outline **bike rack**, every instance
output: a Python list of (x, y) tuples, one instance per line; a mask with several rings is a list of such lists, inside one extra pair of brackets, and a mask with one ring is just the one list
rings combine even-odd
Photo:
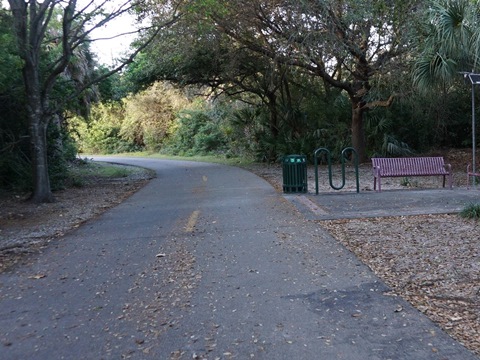
[(320, 148), (314, 151), (315, 175), (316, 196), (319, 192), (318, 185), (318, 155), (324, 152), (327, 154), (328, 167), (329, 177), (329, 182), (331, 187), (335, 190), (341, 190), (345, 185), (345, 161), (347, 152), (350, 152), (354, 154), (354, 160), (356, 179), (356, 192), (359, 193), (359, 177), (358, 162), (359, 164), (358, 154), (355, 149), (351, 147), (346, 147), (348, 148), (343, 149), (341, 153), (342, 175), (342, 182), (341, 186), (334, 186), (332, 178), (332, 173), (331, 154), (329, 150), (325, 148)]

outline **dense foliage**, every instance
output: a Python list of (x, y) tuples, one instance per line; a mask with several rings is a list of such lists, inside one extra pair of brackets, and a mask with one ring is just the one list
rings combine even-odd
[[(342, 149), (353, 145), (363, 153), (362, 160), (374, 155), (391, 156), (409, 155), (434, 148), (471, 146), (471, 124), (470, 89), (458, 72), (476, 70), (480, 40), (476, 20), (479, 14), (478, 2), (467, 0), (438, 0), (431, 2), (416, 0), (381, 1), (377, 0), (268, 1), (256, 0), (156, 1), (134, 7), (140, 19), (147, 17), (152, 24), (166, 24), (144, 32), (137, 44), (154, 39), (121, 73), (113, 73), (106, 67), (98, 65), (86, 44), (79, 45), (68, 57), (68, 64), (49, 90), (49, 104), (55, 106), (48, 119), (47, 144), (49, 175), (53, 188), (60, 188), (65, 179), (69, 161), (75, 158), (76, 150), (86, 153), (116, 153), (142, 150), (178, 155), (212, 154), (229, 157), (246, 157), (260, 161), (276, 161), (286, 154), (301, 153), (311, 156), (316, 148), (325, 147), (338, 154)], [(27, 102), (22, 75), (23, 62), (16, 44), (11, 13), (0, 9), (0, 188), (32, 189), (31, 151)], [(49, 69), (62, 54), (62, 48), (53, 39), (62, 23), (60, 11), (41, 49), (41, 70), (48, 74)], [(103, 78), (95, 87), (90, 84), (94, 78)]]
[[(422, 86), (432, 78), (439, 79), (442, 71), (434, 71), (433, 75), (420, 71), (439, 37), (433, 25), (446, 29), (437, 19), (453, 18), (453, 27), (469, 26), (477, 5), (465, 0), (436, 2), (431, 6), (425, 6), (423, 1), (394, 1), (387, 7), (384, 1), (321, 1), (317, 2), (251, 1), (245, 3), (240, 0), (228, 1), (196, 1), (186, 6), (184, 18), (156, 37), (155, 42), (126, 72), (125, 78), (143, 88), (154, 80), (170, 81), (181, 86), (194, 85), (211, 89), (215, 107), (242, 101), (246, 106), (231, 109), (235, 117), (243, 117), (246, 110), (255, 115), (255, 135), (248, 139), (257, 159), (273, 161), (287, 153), (311, 154), (316, 147), (327, 147), (336, 152), (347, 146), (365, 147), (365, 158), (378, 153), (387, 156), (411, 154), (441, 147), (471, 145), (470, 127), (469, 89), (458, 74), (425, 90)], [(442, 55), (445, 62), (456, 65), (454, 71), (460, 71), (466, 62)], [(465, 35), (451, 37), (455, 39), (475, 38), (474, 30)], [(475, 47), (470, 40), (468, 53), (475, 57)], [(197, 125), (198, 114), (191, 118), (193, 132)], [(439, 59), (429, 61), (431, 70)], [(458, 14), (458, 3), (465, 13)], [(246, 9), (240, 14), (234, 9)], [(212, 126), (219, 123), (212, 119)], [(190, 153), (198, 148), (190, 147)], [(234, 122), (236, 127), (243, 122)]]
[[(33, 144), (30, 130), (32, 125), (29, 121), (29, 114), (31, 110), (26, 97), (24, 77), (24, 62), (19, 54), (20, 50), (15, 40), (15, 36), (12, 17), (4, 10), (0, 10), (0, 65), (1, 71), (0, 82), (0, 188), (6, 189), (33, 190), (34, 184), (34, 177), (32, 163)], [(83, 112), (87, 111), (87, 105), (95, 95), (94, 91), (84, 93), (80, 96), (72, 96), (70, 100), (65, 102), (61, 108), (53, 109), (49, 120), (46, 124), (46, 153), (48, 164), (49, 187), (55, 190), (63, 187), (67, 176), (68, 162), (76, 158), (76, 147), (64, 125), (65, 111)], [(76, 50), (75, 54), (63, 73), (59, 75), (59, 79), (50, 89), (53, 100), (66, 99), (68, 94), (74, 93), (76, 86), (80, 86), (89, 81), (93, 69), (92, 64), (92, 56), (87, 46)], [(41, 60), (42, 81), (46, 76), (43, 72), (47, 71), (50, 63), (54, 62), (60, 50), (51, 41), (45, 45)], [(49, 38), (55, 37), (56, 31), (61, 24), (53, 22), (48, 30)]]

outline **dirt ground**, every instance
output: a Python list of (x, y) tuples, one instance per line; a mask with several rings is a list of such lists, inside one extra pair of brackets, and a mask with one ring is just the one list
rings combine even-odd
[(54, 192), (55, 203), (35, 204), (27, 201), (28, 194), (0, 193), (0, 273), (25, 259), (25, 255), (38, 252), (52, 241), (100, 214), (120, 203), (145, 185), (152, 176), (152, 172), (136, 168), (128, 177), (116, 178), (92, 177), (86, 178), (83, 187), (74, 187)]
[[(348, 220), (320, 221), (318, 225), (327, 229), (329, 233), (354, 253), (391, 287), (392, 291), (389, 295), (403, 297), (438, 324), (448, 333), (480, 356), (480, 221), (461, 219), (457, 214)], [(0, 194), (0, 273), (29, 260), (28, 254), (41, 252), (44, 247), (70, 230), (95, 217), (124, 200), (147, 183), (151, 174), (146, 173), (119, 179), (96, 179), (81, 188), (73, 188), (55, 193), (56, 203), (36, 205), (25, 201), (25, 194)], [(443, 155), (454, 171), (454, 186), (466, 186), (466, 165), (470, 158), (469, 150), (434, 153), (428, 155)], [(382, 184), (383, 190), (435, 187), (441, 186), (439, 178), (390, 179)], [(257, 165), (248, 166), (249, 170), (263, 177), (281, 192), (282, 185), (281, 167), (277, 165)], [(360, 165), (360, 177), (361, 191), (372, 191), (373, 183), (370, 164)], [(309, 192), (315, 192), (313, 167), (309, 167)], [(332, 191), (327, 181), (323, 177), (319, 191)], [(348, 180), (344, 191), (354, 190), (354, 181)], [(347, 178), (352, 178), (350, 167), (347, 171)], [(325, 177), (326, 169), (321, 167), (321, 174)], [(340, 169), (335, 166), (335, 173), (339, 175)]]

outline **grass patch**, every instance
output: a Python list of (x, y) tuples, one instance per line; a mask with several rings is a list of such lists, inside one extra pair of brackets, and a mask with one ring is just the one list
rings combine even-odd
[(473, 203), (466, 205), (459, 214), (460, 216), (464, 218), (471, 219), (480, 220), (480, 203), (474, 204), (476, 203)]
[(122, 178), (127, 177), (134, 172), (133, 170), (121, 165), (99, 164), (95, 164), (97, 165), (95, 173), (96, 176), (104, 178)]
[(133, 170), (121, 165), (108, 164), (82, 160), (83, 161), (78, 162), (71, 166), (70, 170), (70, 174), (74, 176), (93, 176), (105, 178), (117, 178), (126, 177), (133, 173)]
[(101, 179), (118, 179), (125, 178), (139, 171), (144, 170), (128, 166), (96, 162), (88, 160), (78, 160), (69, 166), (69, 176), (68, 176), (70, 185), (74, 187), (82, 187), (93, 181)]
[(175, 156), (149, 152), (130, 152), (128, 153), (123, 153), (111, 155), (106, 155), (109, 157), (135, 157), (150, 158), (170, 160), (190, 161), (203, 162), (215, 163), (234, 166), (243, 166), (252, 164), (254, 161), (250, 159), (244, 158), (229, 158), (222, 156), (209, 155), (207, 156)]
[(402, 186), (407, 187), (411, 186), (411, 183), (408, 177), (405, 177), (401, 179), (400, 184)]
[(401, 179), (400, 184), (401, 186), (406, 187), (418, 187), (418, 181), (413, 181), (409, 178), (407, 177), (405, 177)]

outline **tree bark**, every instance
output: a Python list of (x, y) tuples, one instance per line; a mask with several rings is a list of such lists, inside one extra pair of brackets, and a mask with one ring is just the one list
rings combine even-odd
[(31, 145), (32, 149), (33, 173), (34, 186), (33, 193), (30, 200), (37, 203), (53, 202), (54, 198), (51, 190), (48, 169), (47, 138), (47, 124), (36, 121), (31, 121), (30, 129)]
[[(269, 119), (269, 128), (275, 144), (279, 134), (278, 117), (277, 98), (274, 92), (270, 92), (265, 95), (268, 99)], [(267, 157), (268, 157), (267, 162), (271, 162), (275, 161), (276, 155), (276, 145), (274, 148), (270, 148)]]
[(269, 128), (274, 139), (277, 139), (279, 133), (278, 122), (278, 116), (277, 101), (276, 94), (272, 92), (271, 93), (267, 93), (266, 96), (268, 100), (269, 118)]
[(49, 119), (45, 117), (47, 112), (42, 102), (40, 86), (40, 76), (38, 72), (39, 64), (35, 61), (36, 57), (32, 56), (25, 63), (23, 71), (27, 97), (27, 103), (29, 122), (29, 131), (31, 147), (33, 182), (33, 192), (30, 200), (37, 203), (53, 202), (54, 200), (50, 185), (48, 166), (47, 137), (47, 130)]
[(38, 5), (35, 1), (26, 2), (15, 0), (9, 0), (16, 30), (20, 56), (24, 62), (23, 71), (29, 127), (33, 182), (33, 192), (30, 200), (38, 203), (53, 202), (54, 200), (50, 186), (47, 157), (47, 131), (48, 121), (45, 101), (47, 97), (42, 90), (40, 70), (41, 43), (45, 33), (45, 21), (47, 22), (54, 9), (47, 11), (51, 3), (51, 0)]
[(352, 121), (351, 126), (352, 142), (352, 146), (357, 152), (360, 164), (368, 160), (366, 154), (366, 146), (364, 128), (363, 116), (365, 111), (360, 101), (352, 99)]

